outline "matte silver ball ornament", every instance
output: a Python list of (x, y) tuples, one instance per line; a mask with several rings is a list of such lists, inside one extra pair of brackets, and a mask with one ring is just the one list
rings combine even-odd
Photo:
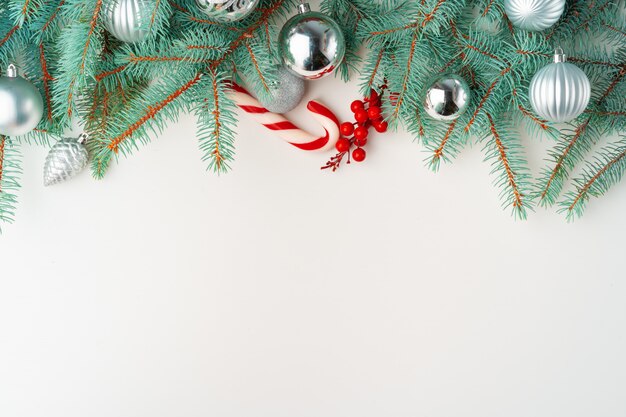
[(428, 115), (434, 119), (442, 121), (451, 121), (456, 119), (462, 115), (467, 109), (470, 103), (471, 97), (471, 89), (465, 80), (457, 74), (444, 74), (437, 77), (431, 85), (427, 88), (424, 100), (424, 108)]
[(504, 0), (504, 6), (506, 14), (513, 25), (519, 28), (530, 31), (542, 31), (554, 25), (560, 18), (564, 11), (566, 0)]
[(248, 16), (258, 5), (260, 0), (196, 0), (196, 2), (201, 11), (211, 18), (221, 22), (228, 23), (240, 20)]
[(539, 70), (531, 81), (529, 92), (529, 99), (536, 114), (547, 121), (556, 122), (567, 122), (573, 120), (585, 111), (589, 103), (591, 95), (591, 87), (590, 82), (586, 74), (576, 66), (567, 62), (566, 56), (560, 48), (555, 53), (554, 62)]
[(128, 43), (135, 43), (144, 40), (147, 35), (155, 5), (154, 0), (104, 0), (103, 7), (103, 20), (105, 27), (109, 33), (119, 40)]
[(317, 12), (311, 12), (309, 4), (299, 4), (299, 13), (288, 20), (282, 29), (279, 36), (279, 48), (286, 68), (302, 78), (309, 79), (319, 79), (332, 73), (344, 58), (346, 48), (344, 35), (338, 24), (328, 16)]
[(305, 81), (292, 73), (282, 66), (278, 68), (276, 81), (268, 84), (269, 92), (259, 97), (259, 102), (269, 111), (280, 114), (288, 112), (294, 109), (302, 100), (305, 90)]
[(0, 134), (7, 136), (18, 136), (26, 134), (35, 128), (41, 120), (43, 115), (44, 107), (43, 99), (40, 92), (32, 83), (18, 75), (16, 67), (11, 63), (8, 67), (6, 76), (0, 77)]
[(44, 167), (44, 185), (49, 186), (66, 180), (78, 174), (87, 166), (89, 157), (87, 149), (85, 145), (88, 135), (84, 133), (77, 138), (65, 138), (58, 141), (50, 150), (47, 156)]

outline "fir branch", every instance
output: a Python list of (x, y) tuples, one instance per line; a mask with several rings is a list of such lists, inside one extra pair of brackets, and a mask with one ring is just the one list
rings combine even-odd
[(578, 179), (574, 181), (578, 186), (576, 190), (567, 194), (565, 199), (559, 204), (561, 208), (559, 212), (567, 214), (568, 221), (576, 217), (581, 217), (591, 196), (598, 197), (606, 193), (612, 186), (620, 181), (626, 171), (626, 140), (622, 140), (616, 144), (608, 147), (602, 151), (596, 161), (589, 164), (583, 175)]
[(48, 64), (45, 55), (44, 44), (40, 43), (39, 47), (40, 53), (40, 62), (43, 74), (44, 95), (45, 99), (46, 114), (46, 118), (50, 123), (52, 120), (52, 109), (51, 90), (50, 83), (55, 80), (51, 75), (48, 70)]
[(231, 127), (235, 122), (235, 104), (227, 97), (226, 88), (227, 90), (226, 76), (212, 71), (209, 75), (209, 84), (198, 89), (199, 93), (198, 100), (202, 105), (197, 107), (195, 112), (198, 122), (198, 136), (203, 161), (208, 162), (207, 168), (219, 173), (227, 171), (234, 156), (234, 132)]
[(450, 123), (450, 124), (444, 136), (438, 146), (434, 151), (429, 163), (430, 167), (435, 171), (439, 170), (440, 161), (444, 155), (444, 151), (446, 148), (454, 130), (456, 126), (458, 119)]
[[(582, 156), (582, 152), (584, 148), (578, 151), (578, 145), (587, 132), (591, 119), (590, 117), (577, 126), (573, 135), (566, 144), (556, 158), (556, 164), (547, 177), (547, 179), (538, 184), (539, 194), (539, 203), (544, 206), (551, 205), (555, 203), (563, 187), (564, 183), (568, 176), (569, 169), (573, 167)], [(574, 155), (571, 159), (569, 155)], [(557, 151), (560, 149), (557, 146)]]
[(530, 185), (530, 176), (525, 160), (520, 152), (521, 146), (512, 140), (513, 134), (511, 131), (507, 132), (507, 137), (503, 136), (501, 130), (490, 113), (486, 113), (490, 126), (490, 131), (493, 141), (487, 141), (487, 148), (490, 149), (487, 158), (495, 160), (496, 167), (494, 169), (495, 172), (500, 172), (500, 177), (496, 182), (503, 190), (501, 195), (505, 206), (511, 207), (516, 218), (523, 219), (527, 219), (527, 210), (531, 207), (528, 200), (528, 192)]
[(5, 43), (9, 42), (8, 41), (15, 33), (20, 27), (20, 25), (15, 25), (8, 31), (2, 39), (0, 39), (0, 49)]
[(14, 192), (20, 187), (16, 177), (21, 173), (20, 165), (19, 153), (15, 150), (7, 137), (0, 135), (0, 222), (9, 223), (13, 223), (17, 202), (17, 198)]
[(394, 107), (393, 113), (390, 120), (397, 120), (399, 115), (400, 109), (404, 101), (411, 72), (412, 65), (418, 38), (418, 32), (416, 29), (413, 34), (412, 40), (409, 52), (407, 63), (401, 88), (398, 94), (397, 102)]
[(110, 139), (107, 148), (115, 153), (118, 153), (120, 145), (128, 138), (132, 135), (147, 122), (152, 119), (167, 106), (201, 80), (201, 73), (198, 73), (190, 80), (186, 82), (180, 87), (173, 92), (165, 99), (155, 104), (148, 107), (143, 115), (135, 123), (131, 124), (128, 128), (118, 135)]
[(505, 75), (509, 73), (512, 69), (510, 66), (501, 71), (497, 78), (496, 78), (485, 92), (482, 97), (479, 103), (472, 116), (464, 128), (464, 132), (469, 132), (472, 126), (475, 122), (481, 111), (494, 91), (496, 87), (500, 82)]

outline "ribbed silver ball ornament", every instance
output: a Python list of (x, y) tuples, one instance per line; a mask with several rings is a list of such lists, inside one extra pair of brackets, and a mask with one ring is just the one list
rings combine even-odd
[(268, 110), (274, 113), (286, 113), (294, 109), (301, 102), (305, 92), (305, 81), (281, 66), (278, 69), (276, 81), (268, 84), (269, 92), (259, 97), (259, 102)]
[(135, 43), (144, 40), (148, 33), (150, 22), (155, 5), (154, 0), (104, 0), (103, 7), (103, 19), (105, 27), (109, 33), (119, 40), (128, 43)]
[(436, 120), (443, 121), (451, 121), (457, 119), (466, 111), (469, 106), (471, 98), (471, 89), (465, 80), (460, 76), (456, 74), (443, 74), (436, 77), (426, 90), (423, 106), (428, 115)]
[(88, 135), (83, 133), (77, 139), (71, 138), (65, 138), (58, 141), (50, 150), (47, 156), (44, 167), (44, 185), (48, 186), (62, 182), (78, 174), (87, 166), (89, 158), (87, 149), (85, 145)]
[(258, 5), (260, 0), (196, 0), (196, 2), (201, 11), (213, 19), (221, 22), (228, 23), (238, 21), (248, 16)]
[(41, 120), (43, 115), (44, 107), (43, 99), (40, 92), (32, 83), (18, 75), (16, 67), (11, 63), (8, 67), (6, 76), (0, 77), (0, 134), (7, 136), (18, 136), (23, 135), (33, 130)]
[(530, 31), (542, 31), (554, 25), (561, 17), (565, 8), (566, 0), (504, 0), (504, 6), (506, 14), (513, 25), (519, 28)]
[(573, 120), (585, 111), (589, 103), (591, 95), (591, 86), (587, 75), (578, 67), (566, 61), (566, 56), (561, 49), (557, 49), (553, 63), (539, 70), (531, 81), (529, 92), (529, 99), (536, 114), (547, 121), (556, 122), (567, 122)]
[(319, 79), (332, 73), (343, 60), (346, 48), (344, 35), (340, 27), (333, 19), (326, 15), (318, 12), (312, 12), (308, 4), (304, 3), (299, 5), (299, 13), (286, 22), (279, 35), (279, 48), (286, 68), (295, 74), (306, 79)]

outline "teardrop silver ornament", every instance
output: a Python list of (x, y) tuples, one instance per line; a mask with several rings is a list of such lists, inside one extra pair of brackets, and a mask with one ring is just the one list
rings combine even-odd
[(50, 150), (47, 156), (44, 167), (44, 185), (47, 186), (62, 182), (78, 174), (87, 166), (89, 157), (87, 149), (85, 145), (88, 135), (83, 133), (78, 139), (70, 138), (65, 138), (58, 141)]
[(108, 32), (116, 38), (121, 41), (129, 43), (135, 43), (144, 40), (148, 33), (151, 17), (154, 10), (155, 4), (153, 0), (104, 0), (103, 9), (103, 18), (104, 24)]
[(587, 75), (578, 67), (566, 61), (566, 56), (560, 48), (555, 53), (554, 62), (539, 70), (535, 75), (530, 83), (529, 96), (532, 107), (537, 115), (548, 121), (560, 123), (573, 120), (585, 111), (589, 103), (591, 95), (591, 86)]
[(554, 25), (561, 17), (565, 8), (566, 0), (504, 0), (505, 13), (514, 26), (529, 31), (542, 31)]

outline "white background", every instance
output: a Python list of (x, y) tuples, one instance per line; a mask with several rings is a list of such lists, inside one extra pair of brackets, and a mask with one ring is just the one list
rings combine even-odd
[[(560, 215), (540, 209), (526, 222), (515, 221), (502, 210), (479, 145), (463, 152), (458, 161), (433, 175), (422, 163), (427, 154), (403, 132), (372, 137), (366, 163), (344, 167), (335, 175), (318, 169), (331, 154), (310, 154), (288, 146), (243, 116), (238, 129), (237, 159), (230, 174), (218, 176), (205, 172), (195, 137), (192, 117), (185, 117), (133, 156), (120, 161), (103, 181), (92, 180), (87, 172), (72, 181), (49, 188), (42, 187), (42, 167), (47, 149), (24, 146), (24, 171), (17, 222), (5, 228), (0, 240), (0, 416), (7, 417), (258, 417), (430, 416), (523, 417), (585, 416), (620, 417), (626, 416), (626, 285), (623, 236), (626, 224), (626, 187), (619, 185), (601, 200), (592, 202), (584, 219), (568, 225)], [(309, 98), (321, 98), (346, 120), (350, 101), (357, 96), (356, 86), (331, 79), (309, 84)], [(525, 139), (534, 173), (539, 171), (549, 142)], [(304, 109), (297, 110), (293, 119), (314, 128)]]

